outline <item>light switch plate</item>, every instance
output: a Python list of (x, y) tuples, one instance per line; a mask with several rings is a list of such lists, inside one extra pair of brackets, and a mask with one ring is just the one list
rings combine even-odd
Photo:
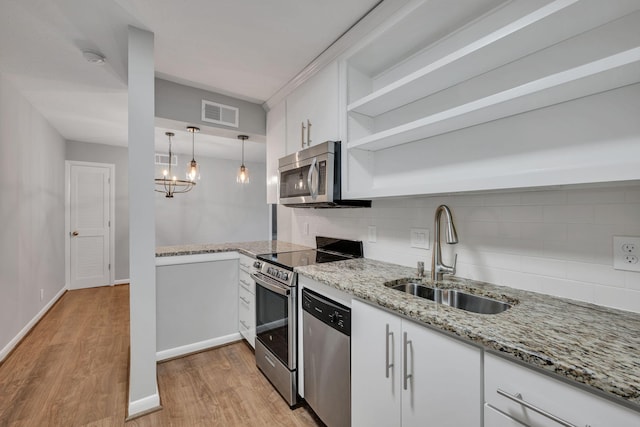
[(416, 248), (425, 249), (429, 249), (429, 229), (413, 228), (410, 231), (410, 235), (411, 247)]
[(620, 236), (613, 236), (613, 245), (614, 269), (640, 272), (640, 237)]

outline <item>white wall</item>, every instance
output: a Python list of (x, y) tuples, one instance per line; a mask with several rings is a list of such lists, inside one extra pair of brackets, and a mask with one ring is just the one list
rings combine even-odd
[[(156, 246), (198, 243), (217, 243), (262, 240), (269, 240), (269, 206), (265, 204), (266, 194), (266, 172), (264, 163), (245, 163), (250, 173), (251, 183), (244, 185), (236, 184), (236, 174), (241, 162), (198, 156), (196, 151), (196, 159), (200, 165), (201, 178), (194, 189), (187, 193), (174, 195), (172, 199), (166, 198), (163, 193), (156, 193)], [(178, 155), (178, 165), (175, 175), (183, 177), (186, 170), (186, 165), (192, 156)], [(156, 175), (160, 177), (162, 168), (157, 167)]]
[(66, 141), (66, 160), (115, 164), (115, 257), (114, 264), (116, 281), (127, 281), (129, 277), (129, 226), (128, 151), (127, 147), (122, 147), (100, 144), (71, 141)]
[[(4, 358), (25, 330), (45, 307), (63, 290), (65, 284), (64, 255), (64, 175), (65, 141), (4, 76), (0, 75), (0, 180), (3, 184), (3, 193), (0, 203), (0, 285), (0, 361)], [(40, 298), (41, 289), (44, 293), (44, 299)]]
[[(323, 235), (364, 240), (365, 257), (415, 267), (417, 261), (425, 261), (426, 269), (430, 268), (431, 250), (410, 249), (410, 228), (429, 228), (433, 241), (433, 221), (435, 208), (443, 203), (452, 208), (460, 243), (454, 246), (444, 245), (444, 263), (451, 264), (453, 251), (458, 253), (458, 276), (640, 312), (640, 273), (619, 271), (612, 268), (612, 235), (640, 236), (640, 186), (617, 186), (612, 187), (494, 193), (482, 193), (444, 197), (422, 197), (374, 200), (372, 209), (313, 210), (309, 209), (292, 209), (292, 242), (315, 247), (314, 235)], [(369, 225), (377, 227), (377, 243), (367, 243)], [(310, 235), (304, 235), (304, 223), (309, 223)], [(279, 223), (279, 230), (287, 227), (287, 223)]]

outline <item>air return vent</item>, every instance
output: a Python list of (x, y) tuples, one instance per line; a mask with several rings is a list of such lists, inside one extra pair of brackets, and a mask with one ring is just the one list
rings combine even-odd
[[(155, 164), (158, 165), (164, 165), (168, 166), (169, 164), (169, 156), (170, 155), (166, 154), (155, 153)], [(177, 156), (173, 154), (171, 165), (176, 167), (177, 163)]]
[(202, 121), (234, 127), (238, 128), (238, 120), (239, 112), (238, 108), (225, 105), (209, 101), (202, 100)]

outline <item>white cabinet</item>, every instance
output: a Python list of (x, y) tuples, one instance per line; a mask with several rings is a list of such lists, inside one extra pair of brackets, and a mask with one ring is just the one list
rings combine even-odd
[(286, 155), (286, 101), (282, 101), (267, 112), (266, 134), (266, 166), (267, 204), (277, 204), (279, 196), (278, 193), (278, 182), (279, 178), (278, 171), (278, 160)]
[(287, 153), (292, 153), (316, 144), (329, 140), (339, 140), (338, 117), (338, 62), (334, 61), (328, 65), (300, 86), (286, 98)]
[(452, 427), (481, 425), (481, 350), (473, 345), (466, 344), (425, 327), (354, 299), (352, 303), (352, 423), (354, 427), (378, 425), (407, 427), (418, 426)]
[[(621, 427), (636, 427), (640, 425), (640, 413), (624, 407), (530, 369), (492, 354), (485, 353), (485, 399), (487, 404), (512, 418), (532, 427), (554, 427), (562, 424), (552, 420), (552, 416), (564, 420), (568, 425), (598, 427), (612, 426)], [(485, 411), (485, 427), (516, 426), (520, 425), (504, 417), (500, 418), (496, 413)]]
[(343, 156), (348, 165), (346, 194), (348, 198), (379, 197), (631, 180), (640, 179), (640, 171), (629, 158), (640, 156), (640, 146), (633, 142), (640, 132), (633, 118), (640, 114), (640, 105), (636, 101), (640, 93), (640, 3), (633, 0), (574, 0), (461, 0), (452, 8), (445, 0), (415, 1), (411, 2), (343, 56), (341, 66), (346, 70), (341, 76), (341, 113), (346, 129)]
[(238, 287), (238, 329), (243, 338), (255, 349), (255, 337), (256, 333), (255, 320), (255, 283), (250, 275), (254, 260), (246, 255), (240, 254), (239, 264)]

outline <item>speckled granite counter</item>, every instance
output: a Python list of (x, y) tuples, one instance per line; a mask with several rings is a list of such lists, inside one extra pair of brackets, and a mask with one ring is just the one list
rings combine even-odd
[(512, 308), (500, 314), (489, 315), (477, 314), (453, 308), (387, 288), (383, 283), (404, 278), (415, 278), (416, 269), (367, 259), (357, 259), (295, 268), (300, 274), (391, 310), (413, 320), (426, 324), (481, 345), (486, 349), (509, 355), (526, 363), (594, 388), (612, 397), (623, 400), (640, 411), (640, 315), (585, 303), (479, 282), (461, 279), (446, 280), (440, 287), (454, 287), (514, 304)]
[(156, 247), (156, 257), (178, 256), (211, 253), (236, 251), (255, 258), (256, 255), (269, 253), (311, 249), (311, 248), (287, 242), (274, 240), (272, 241), (265, 241), (243, 242), (212, 244), (197, 244)]

